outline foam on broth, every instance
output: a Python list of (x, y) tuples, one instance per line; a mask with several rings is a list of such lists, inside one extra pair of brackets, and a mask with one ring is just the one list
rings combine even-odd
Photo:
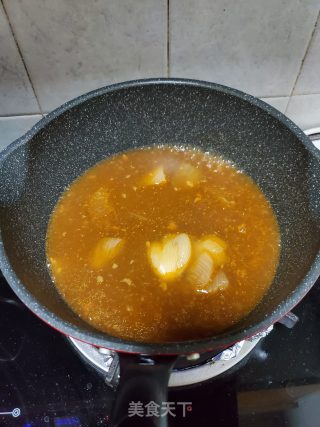
[[(129, 151), (104, 160), (84, 173), (62, 194), (51, 216), (47, 236), (47, 254), (50, 270), (56, 287), (70, 307), (86, 321), (101, 331), (123, 338), (148, 342), (177, 341), (212, 336), (229, 328), (245, 316), (257, 305), (272, 283), (279, 260), (280, 238), (277, 220), (268, 201), (258, 187), (250, 178), (222, 159), (196, 150), (167, 147), (154, 147)], [(217, 258), (202, 242), (209, 238), (223, 246), (223, 257)]]

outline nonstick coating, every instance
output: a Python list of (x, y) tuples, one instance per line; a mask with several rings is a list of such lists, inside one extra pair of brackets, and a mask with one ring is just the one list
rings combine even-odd
[[(122, 351), (155, 354), (176, 354), (220, 348), (251, 335), (273, 323), (291, 309), (313, 285), (320, 272), (319, 238), (320, 214), (320, 168), (319, 153), (302, 131), (281, 113), (254, 97), (220, 85), (190, 80), (155, 79), (128, 82), (103, 88), (77, 98), (54, 111), (34, 126), (32, 130), (9, 146), (0, 156), (0, 188), (1, 220), (0, 263), (2, 271), (12, 288), (27, 306), (43, 320), (64, 333), (93, 344)], [(83, 321), (70, 309), (57, 292), (48, 273), (45, 251), (45, 239), (49, 216), (59, 197), (68, 185), (88, 168), (114, 153), (152, 144), (186, 144), (219, 154), (233, 162), (256, 181), (272, 204), (280, 225), (282, 244), (280, 265), (271, 289), (256, 309), (233, 328), (224, 333), (209, 339), (176, 343), (149, 344), (126, 341), (101, 333)]]

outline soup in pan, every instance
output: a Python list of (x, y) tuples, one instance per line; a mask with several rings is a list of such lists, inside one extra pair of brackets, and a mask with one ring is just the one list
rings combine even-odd
[(279, 259), (280, 237), (276, 218), (268, 201), (255, 183), (231, 163), (213, 155), (192, 149), (179, 149), (172, 147), (154, 147), (129, 151), (104, 160), (84, 173), (63, 193), (52, 214), (47, 232), (47, 254), (49, 267), (55, 285), (66, 302), (79, 316), (99, 330), (115, 336), (136, 341), (153, 342), (178, 341), (213, 336), (231, 327), (250, 312), (259, 302), (272, 283)]

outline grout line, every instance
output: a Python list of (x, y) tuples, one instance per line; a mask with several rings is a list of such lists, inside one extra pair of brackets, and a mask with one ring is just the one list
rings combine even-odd
[(283, 114), (286, 114), (288, 107), (291, 97), (287, 97), (286, 100), (285, 108), (284, 109)]
[(1, 115), (0, 113), (0, 119), (17, 118), (27, 117), (42, 116), (42, 118), (44, 114), (48, 114), (46, 113), (41, 113), (37, 112), (39, 113), (27, 113), (15, 114), (11, 114)]
[(292, 94), (287, 97), (291, 97), (289, 98), (293, 97), (305, 96), (320, 95), (320, 92), (313, 92), (311, 93), (302, 93)]
[(289, 101), (285, 110), (285, 114), (287, 113), (289, 105), (290, 99), (293, 95), (299, 78), (301, 74), (305, 60), (310, 49), (314, 34), (316, 30), (318, 21), (320, 18), (320, 11), (319, 11), (316, 18), (307, 46), (304, 54), (301, 61), (299, 70), (296, 77), (295, 81), (294, 81), (292, 89), (289, 96)]
[(167, 57), (166, 55), (167, 63), (167, 77), (170, 77), (170, 0), (167, 0), (167, 45), (166, 49)]
[(251, 95), (253, 96), (260, 99), (265, 98), (263, 99), (269, 98), (267, 99), (283, 98), (289, 97), (289, 95), (269, 95), (271, 96), (267, 95)]
[(40, 111), (41, 112), (37, 114), (43, 114), (39, 100), (33, 84), (23, 56), (12, 26), (10, 19), (4, 4), (3, 0), (0, 0), (0, 2), (3, 8), (4, 12), (6, 18), (12, 35), (19, 54), (22, 62), (29, 81), (35, 97), (38, 107)]
[(266, 95), (252, 95), (255, 97), (261, 99), (268, 99), (285, 98), (289, 98), (292, 96), (296, 97), (297, 96), (307, 96), (316, 95), (320, 95), (320, 92), (313, 92), (311, 93), (302, 93), (291, 95), (292, 94), (286, 95), (270, 95), (272, 96)]

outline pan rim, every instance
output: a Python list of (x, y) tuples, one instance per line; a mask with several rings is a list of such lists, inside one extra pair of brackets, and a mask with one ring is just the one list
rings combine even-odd
[[(296, 288), (274, 311), (259, 322), (246, 329), (240, 328), (213, 337), (197, 340), (161, 343), (148, 343), (126, 340), (111, 336), (98, 331), (90, 332), (84, 331), (57, 316), (39, 303), (25, 287), (13, 270), (6, 255), (0, 227), (0, 267), (4, 276), (13, 290), (26, 306), (45, 322), (58, 331), (81, 341), (85, 341), (94, 345), (122, 352), (150, 354), (182, 354), (207, 351), (214, 349), (224, 348), (233, 343), (255, 334), (273, 324), (293, 308), (306, 294), (311, 288), (320, 274), (320, 249), (318, 252), (307, 274)], [(68, 110), (88, 100), (104, 94), (134, 87), (153, 85), (178, 85), (196, 87), (213, 90), (234, 96), (250, 103), (260, 108), (279, 121), (295, 135), (308, 151), (320, 162), (320, 152), (300, 128), (284, 115), (273, 107), (261, 100), (243, 92), (220, 84), (191, 79), (171, 78), (152, 78), (127, 81), (102, 87), (79, 96), (63, 104), (48, 114), (31, 128), (26, 134), (14, 141), (0, 153), (0, 168), (8, 156), (19, 147), (25, 144), (53, 120)]]

